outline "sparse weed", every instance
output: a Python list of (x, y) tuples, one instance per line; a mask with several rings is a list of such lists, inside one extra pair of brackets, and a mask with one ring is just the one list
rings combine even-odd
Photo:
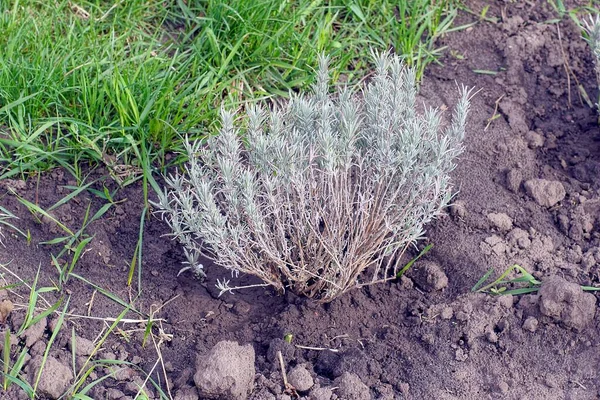
[[(94, 215), (90, 216), (92, 204), (89, 203), (84, 215), (82, 225), (77, 231), (73, 230), (52, 215), (52, 211), (67, 203), (82, 192), (89, 189), (94, 182), (92, 182), (73, 189), (73, 191), (46, 209), (14, 193), (20, 203), (24, 205), (40, 223), (48, 223), (53, 224), (59, 228), (67, 236), (60, 236), (39, 244), (52, 245), (63, 244), (62, 250), (56, 255), (52, 254), (52, 263), (57, 269), (59, 273), (59, 286), (61, 287), (66, 283), (76, 264), (86, 251), (86, 246), (93, 240), (93, 236), (88, 236), (85, 232), (92, 223), (102, 218), (115, 204), (112, 199), (97, 210)], [(66, 262), (60, 261), (63, 256), (68, 253), (72, 256), (70, 262)]]
[[(493, 273), (493, 269), (488, 270), (474, 286), (471, 290), (471, 292), (487, 293), (495, 295), (519, 295), (537, 292), (541, 288), (542, 282), (538, 280), (524, 268), (516, 264), (503, 272), (499, 277), (489, 284), (484, 286), (483, 285), (490, 277)], [(591, 286), (581, 286), (582, 290), (587, 291), (600, 291), (600, 288)], [(517, 273), (517, 278), (507, 279), (512, 273)]]
[[(160, 399), (172, 399), (171, 395), (165, 392), (162, 385), (151, 377), (155, 368), (163, 362), (160, 348), (165, 340), (170, 340), (171, 336), (164, 333), (161, 326), (162, 320), (155, 316), (162, 308), (152, 309), (149, 315), (136, 310), (132, 303), (128, 303), (112, 293), (74, 274), (73, 276), (94, 287), (96, 291), (123, 307), (121, 313), (114, 318), (86, 316), (69, 313), (69, 300), (52, 303), (45, 298), (44, 294), (59, 290), (55, 287), (37, 288), (38, 278), (37, 274), (30, 286), (6, 267), (2, 266), (5, 271), (17, 279), (18, 284), (5, 286), (10, 287), (22, 286), (29, 289), (27, 304), (16, 304), (16, 312), (25, 312), (24, 322), (14, 335), (18, 336), (47, 316), (58, 315), (57, 320), (45, 346), (40, 367), (32, 382), (23, 372), (29, 349), (25, 346), (19, 346), (12, 363), (11, 333), (7, 328), (2, 339), (4, 343), (2, 354), (2, 390), (7, 391), (11, 384), (16, 384), (32, 399), (39, 397), (38, 385), (52, 346), (58, 336), (65, 328), (65, 323), (71, 319), (87, 319), (101, 321), (106, 325), (95, 341), (94, 349), (78, 369), (75, 364), (76, 335), (72, 329), (71, 336), (71, 347), (74, 379), (64, 394), (65, 398), (86, 400), (91, 399), (89, 393), (97, 385), (116, 374), (120, 368), (128, 367), (138, 371), (144, 379), (144, 384), (152, 385)], [(148, 372), (133, 364), (126, 361), (101, 359), (97, 357), (99, 350), (104, 347), (109, 336), (120, 330), (119, 326), (130, 325), (137, 326), (131, 333), (148, 331), (147, 327), (137, 327), (145, 322), (150, 328), (144, 339), (152, 338), (157, 354), (157, 361), (152, 371)], [(137, 319), (129, 319), (125, 316), (132, 311), (141, 317)], [(94, 372), (99, 373), (99, 377), (90, 381), (90, 377)], [(143, 398), (143, 392), (141, 387), (137, 398)], [(110, 373), (103, 373), (109, 367)], [(151, 329), (158, 326), (158, 331)]]
[[(515, 264), (502, 273), (500, 276), (491, 283), (485, 286), (481, 286), (489, 279), (493, 272), (493, 269), (488, 270), (486, 274), (479, 280), (471, 290), (473, 292), (477, 292), (488, 293), (497, 295), (504, 294), (508, 294), (515, 295), (536, 292), (541, 284), (541, 282), (536, 279), (522, 267), (516, 264)], [(506, 279), (512, 272), (517, 272), (521, 276), (511, 279)], [(523, 284), (526, 286), (513, 289), (508, 289), (514, 285), (521, 285)]]
[[(5, 226), (16, 232), (27, 240), (29, 245), (31, 239), (31, 235), (29, 231), (25, 232), (18, 228), (14, 223), (10, 222), (12, 220), (16, 220), (19, 218), (5, 208), (0, 205), (0, 224)], [(0, 226), (0, 245), (3, 245), (2, 239), (4, 235)]]

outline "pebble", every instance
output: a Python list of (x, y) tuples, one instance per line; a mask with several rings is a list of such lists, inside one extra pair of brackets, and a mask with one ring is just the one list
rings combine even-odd
[(515, 193), (519, 192), (520, 187), (523, 179), (522, 173), (520, 170), (516, 169), (512, 169), (508, 171), (506, 178), (506, 183), (507, 187), (511, 192)]
[(531, 149), (542, 147), (544, 144), (544, 137), (538, 133), (533, 131), (529, 131), (525, 136), (525, 138), (530, 148), (533, 148)]
[(300, 365), (291, 370), (288, 374), (288, 380), (291, 385), (298, 391), (303, 392), (310, 390), (314, 385), (314, 381), (310, 373), (304, 366)]
[(513, 226), (513, 222), (511, 218), (507, 214), (503, 213), (488, 213), (487, 216), (488, 220), (498, 229), (501, 231), (507, 231), (511, 230)]
[(524, 321), (524, 322), (522, 326), (523, 329), (531, 332), (535, 332), (537, 330), (539, 322), (538, 321), (535, 317), (531, 316)]
[(457, 201), (450, 205), (450, 212), (452, 216), (460, 218), (465, 218), (467, 214), (467, 211), (465, 202), (460, 200), (457, 200)]
[(566, 195), (566, 191), (562, 183), (558, 181), (551, 181), (543, 179), (532, 179), (525, 182), (524, 186), (527, 193), (530, 196), (542, 207), (552, 207), (564, 199)]
[(491, 343), (497, 343), (498, 339), (498, 335), (493, 331), (491, 331), (486, 334), (486, 336), (487, 340)]

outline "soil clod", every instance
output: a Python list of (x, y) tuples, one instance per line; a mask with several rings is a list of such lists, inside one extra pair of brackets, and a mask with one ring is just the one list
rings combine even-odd
[(224, 398), (235, 400), (245, 400), (252, 390), (255, 372), (255, 353), (251, 345), (240, 346), (238, 343), (230, 341), (220, 341), (205, 355), (199, 355), (196, 362), (196, 372), (194, 376), (194, 381), (198, 389), (201, 398), (218, 400)]

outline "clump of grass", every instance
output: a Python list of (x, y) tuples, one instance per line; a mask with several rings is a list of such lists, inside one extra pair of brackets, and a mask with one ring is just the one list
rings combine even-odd
[[(266, 110), (250, 106), (239, 127), (233, 114), (223, 110), (221, 132), (204, 143), (188, 144), (186, 174), (167, 178), (168, 189), (159, 196), (161, 212), (173, 230), (173, 235), (184, 244), (189, 265), (201, 267), (197, 262), (201, 254), (211, 257), (235, 274), (242, 272), (256, 276), (280, 291), (288, 289), (326, 302), (355, 287), (394, 279), (399, 272), (402, 256), (408, 247), (423, 237), (425, 225), (439, 214), (452, 198), (448, 173), (454, 169), (454, 158), (461, 153), (469, 104), (469, 91), (463, 88), (450, 125), (442, 129), (440, 112), (429, 109), (421, 116), (416, 111), (416, 69), (404, 67), (399, 56), (375, 55), (375, 76), (360, 94), (343, 87), (336, 95), (329, 97), (328, 58), (322, 57), (312, 95), (293, 96), (283, 109)], [(222, 290), (230, 290), (226, 282), (220, 284)]]
[(408, 66), (415, 68), (418, 81), (422, 78), (426, 67), (431, 63), (437, 61), (445, 47), (438, 47), (437, 42), (444, 34), (465, 27), (452, 27), (457, 11), (458, 2), (451, 0), (417, 0), (396, 2), (387, 0), (376, 2), (365, 0), (360, 0), (353, 2), (343, 2), (350, 11), (344, 20), (345, 24), (349, 24), (360, 37), (378, 48), (384, 48), (391, 46), (395, 52), (401, 55)]
[(62, 166), (80, 179), (82, 163), (89, 162), (105, 164), (115, 179), (124, 184), (140, 179), (157, 189), (151, 177), (155, 167), (163, 167), (169, 163), (168, 152), (184, 150), (180, 133), (200, 137), (216, 116), (217, 103), (236, 104), (309, 87), (319, 51), (331, 54), (339, 60), (344, 79), (354, 82), (363, 75), (368, 46), (386, 50), (392, 46), (421, 75), (426, 65), (437, 58), (436, 39), (449, 30), (456, 12), (452, 0), (417, 0), (401, 3), (339, 0), (324, 3), (306, 0), (278, 1), (221, 0), (164, 2), (157, 0), (106, 1), (66, 1), (15, 0), (0, 3), (0, 45), (3, 50), (0, 54), (0, 160), (5, 168), (1, 177)]

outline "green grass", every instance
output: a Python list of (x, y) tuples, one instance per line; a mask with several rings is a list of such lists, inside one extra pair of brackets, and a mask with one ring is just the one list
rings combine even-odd
[[(487, 293), (494, 295), (519, 295), (533, 293), (537, 292), (541, 288), (542, 282), (538, 280), (524, 268), (519, 265), (514, 264), (503, 272), (501, 275), (492, 282), (484, 286), (482, 285), (486, 283), (494, 272), (493, 268), (488, 270), (471, 289), (471, 292)], [(582, 291), (600, 291), (600, 287), (588, 286), (581, 286)], [(514, 279), (510, 277), (517, 275)]]
[(0, 15), (0, 113), (0, 178), (62, 166), (80, 180), (82, 167), (88, 163), (106, 165), (115, 179), (124, 184), (143, 178), (145, 190), (150, 186), (157, 190), (152, 174), (179, 159), (169, 160), (169, 153), (180, 150), (183, 135), (202, 137), (212, 123), (221, 103), (236, 105), (246, 101), (282, 95), (308, 87), (312, 81), (317, 56), (321, 51), (332, 55), (344, 80), (355, 83), (370, 69), (366, 62), (370, 47), (378, 50), (392, 48), (405, 55), (407, 63), (415, 66), (421, 74), (428, 63), (434, 62), (440, 51), (436, 46), (437, 39), (450, 30), (456, 11), (455, 0), (416, 0), (405, 2), (354, 0), (314, 1), (197, 0), (164, 2), (158, 0), (90, 1), (0, 0)]
[[(45, 317), (56, 316), (56, 324), (46, 341), (41, 365), (35, 376), (27, 376), (24, 370), (29, 349), (21, 342), (11, 346), (11, 336), (10, 325), (6, 324), (4, 333), (0, 338), (3, 342), (0, 360), (0, 372), (2, 384), (0, 391), (0, 399), (13, 383), (20, 387), (27, 396), (32, 399), (39, 398), (38, 385), (52, 347), (61, 331), (66, 328), (67, 321), (85, 319), (103, 322), (102, 329), (97, 333), (93, 351), (87, 357), (83, 365), (78, 368), (75, 362), (76, 337), (75, 329), (71, 327), (71, 359), (74, 379), (61, 398), (78, 399), (91, 399), (88, 394), (92, 389), (106, 379), (115, 375), (120, 368), (129, 367), (138, 371), (146, 384), (154, 389), (160, 399), (172, 399), (167, 388), (155, 379), (159, 374), (155, 369), (160, 365), (164, 371), (164, 364), (161, 347), (172, 336), (162, 331), (162, 319), (156, 317), (163, 307), (151, 307), (149, 313), (142, 312), (133, 307), (136, 298), (129, 302), (75, 274), (71, 275), (94, 288), (94, 293), (99, 293), (122, 308), (117, 317), (101, 317), (69, 313), (70, 299), (59, 286), (39, 286), (39, 268), (30, 285), (5, 266), (0, 264), (0, 276), (4, 282), (8, 280), (17, 282), (0, 287), (9, 291), (16, 297), (26, 299), (26, 304), (16, 304), (12, 313), (25, 313), (24, 320), (20, 327), (13, 327), (14, 335), (18, 336), (34, 325), (41, 322)], [(106, 345), (109, 338), (117, 332), (124, 332), (120, 327), (134, 333), (145, 343), (147, 339), (151, 338), (157, 358), (153, 370), (149, 372), (143, 371), (140, 367), (124, 361), (116, 360), (107, 360), (99, 358), (99, 352)], [(55, 303), (45, 297), (53, 293), (58, 293)], [(125, 318), (128, 313), (140, 316), (136, 319)], [(93, 372), (99, 373), (99, 377), (92, 379)], [(144, 398), (139, 393), (137, 398)]]
[(579, 26), (583, 28), (582, 19), (586, 18), (590, 15), (596, 15), (599, 13), (598, 8), (600, 5), (600, 1), (596, 0), (588, 0), (580, 2), (574, 7), (569, 7), (566, 5), (564, 0), (547, 0), (548, 3), (557, 15), (557, 17), (544, 22), (552, 24), (557, 23), (568, 17)]

